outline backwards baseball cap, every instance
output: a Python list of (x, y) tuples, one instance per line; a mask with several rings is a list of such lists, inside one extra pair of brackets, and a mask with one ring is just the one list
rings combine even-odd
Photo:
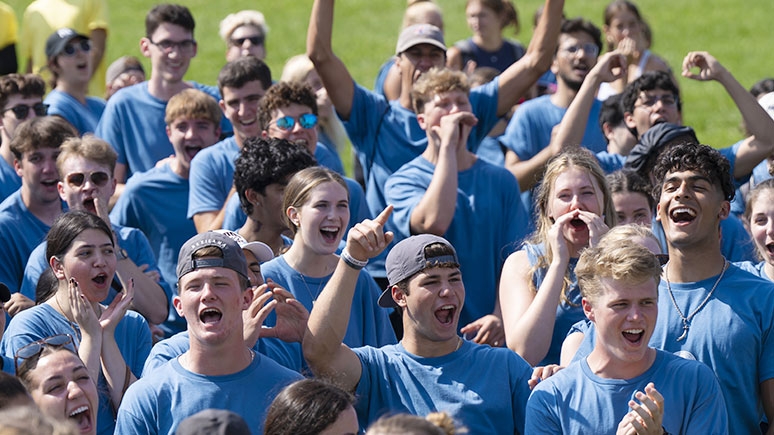
[[(178, 281), (183, 276), (197, 269), (206, 268), (221, 267), (230, 269), (247, 279), (247, 265), (245, 257), (239, 244), (227, 236), (213, 231), (200, 233), (186, 241), (180, 250), (178, 259), (177, 272)], [(215, 247), (220, 249), (223, 257), (194, 258), (194, 254), (199, 250), (207, 247)]]
[(8, 301), (9, 301), (11, 296), (10, 291), (6, 284), (0, 282), (0, 302), (4, 303)]
[(90, 38), (85, 35), (77, 33), (73, 28), (63, 28), (56, 31), (49, 36), (46, 42), (45, 49), (45, 53), (48, 59), (50, 59), (60, 54), (68, 43), (75, 38), (79, 38), (88, 40)]
[(227, 236), (238, 243), (242, 250), (248, 250), (252, 253), (261, 264), (274, 258), (274, 254), (270, 247), (264, 243), (259, 241), (249, 242), (241, 235), (233, 231), (223, 229), (216, 230), (214, 231)]
[[(392, 296), (391, 287), (425, 269), (433, 267), (443, 263), (454, 263), (459, 268), (459, 261), (454, 247), (444, 238), (429, 234), (421, 234), (412, 236), (401, 241), (392, 248), (386, 259), (386, 267), (389, 286), (381, 295), (378, 300), (378, 305), (387, 308), (398, 307)], [(437, 243), (443, 244), (451, 251), (453, 255), (446, 255), (427, 257), (424, 248)]]
[(243, 418), (239, 415), (231, 411), (223, 409), (206, 409), (184, 419), (177, 428), (176, 435), (250, 435), (251, 431)]
[(774, 118), (774, 92), (770, 92), (760, 97), (758, 101), (761, 106), (766, 110), (770, 117)]
[(625, 168), (640, 171), (649, 159), (651, 155), (658, 152), (659, 149), (671, 141), (680, 137), (684, 137), (689, 140), (698, 144), (699, 142), (694, 131), (691, 127), (684, 126), (668, 123), (658, 123), (646, 131), (641, 137), (639, 142), (633, 147), (625, 162)]
[(444, 42), (444, 37), (442, 31), (438, 27), (428, 24), (416, 24), (403, 29), (399, 36), (396, 48), (396, 54), (399, 54), (414, 46), (421, 44), (429, 44), (439, 48), (446, 52), (446, 46)]

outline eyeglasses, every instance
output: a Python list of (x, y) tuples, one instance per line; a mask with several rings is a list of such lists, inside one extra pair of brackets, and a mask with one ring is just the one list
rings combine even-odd
[(32, 105), (25, 105), (21, 104), (4, 110), (3, 113), (9, 111), (13, 111), (15, 118), (20, 121), (27, 118), (31, 109), (34, 112), (36, 116), (46, 116), (49, 106), (48, 104), (38, 103)]
[(149, 39), (150, 43), (158, 47), (165, 53), (170, 53), (176, 47), (180, 52), (188, 53), (192, 51), (197, 44), (196, 41), (191, 39), (180, 41), (163, 40), (161, 41), (155, 42)]
[[(110, 177), (106, 172), (100, 171), (89, 173), (89, 178), (93, 184), (99, 187), (102, 187), (106, 185)], [(68, 184), (73, 187), (81, 187), (84, 183), (86, 179), (86, 174), (82, 173), (70, 173), (65, 178)]]
[[(317, 125), (318, 121), (317, 115), (310, 113), (306, 113), (308, 114), (303, 114), (298, 117), (297, 120), (301, 127), (305, 129), (309, 129), (313, 128)], [(289, 116), (285, 116), (276, 120), (275, 125), (280, 129), (285, 131), (289, 131), (293, 129), (296, 123), (296, 118)]]
[(678, 99), (675, 95), (671, 94), (655, 95), (651, 95), (641, 94), (637, 101), (641, 103), (634, 107), (652, 108), (659, 100), (663, 104), (661, 105), (671, 107), (677, 105)]
[(28, 344), (18, 349), (15, 355), (15, 364), (16, 372), (19, 373), (19, 369), (25, 360), (33, 358), (38, 358), (46, 348), (52, 348), (56, 349), (67, 348), (77, 353), (77, 349), (71, 335), (67, 334), (58, 334), (41, 339)]
[(246, 37), (238, 38), (230, 38), (230, 43), (235, 46), (239, 47), (243, 46), (245, 41), (250, 41), (251, 45), (257, 46), (259, 45), (263, 45), (265, 40), (265, 35), (257, 35), (255, 36)]
[(65, 45), (65, 46), (60, 54), (67, 56), (72, 56), (76, 54), (79, 50), (87, 54), (91, 49), (91, 44), (89, 40), (82, 40), (78, 43), (69, 44)]
[(669, 255), (667, 254), (655, 254), (655, 255), (659, 262), (661, 266), (664, 266), (669, 260)]
[(572, 45), (561, 48), (561, 52), (565, 54), (571, 56), (575, 56), (581, 49), (587, 55), (594, 57), (598, 55), (599, 51), (599, 47), (595, 44), (591, 43), (583, 43), (585, 44)]

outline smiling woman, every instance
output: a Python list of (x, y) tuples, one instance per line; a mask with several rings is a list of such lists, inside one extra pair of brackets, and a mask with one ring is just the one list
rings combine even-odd
[(134, 294), (133, 283), (128, 283), (123, 292), (116, 296), (110, 306), (102, 306), (99, 302), (105, 299), (114, 277), (117, 262), (114, 247), (113, 233), (104, 221), (97, 216), (83, 211), (70, 211), (60, 216), (55, 222), (48, 234), (46, 255), (58, 282), (56, 292), (48, 301), (15, 315), (0, 343), (3, 354), (9, 357), (24, 356), (28, 345), (44, 338), (59, 334), (69, 334), (77, 347), (87, 377), (99, 380), (99, 400), (102, 406), (93, 407), (99, 433), (112, 433), (115, 422), (114, 416), (125, 391), (141, 372), (143, 364), (149, 353), (151, 344), (150, 330), (142, 315), (127, 310)]

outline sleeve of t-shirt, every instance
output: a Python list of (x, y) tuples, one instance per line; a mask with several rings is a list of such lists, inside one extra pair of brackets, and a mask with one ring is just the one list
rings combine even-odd
[(120, 95), (119, 93), (108, 101), (95, 131), (95, 136), (99, 137), (111, 145), (118, 155), (117, 162), (128, 166), (125, 148), (125, 144), (121, 124), (120, 105), (119, 101)]
[(50, 266), (46, 260), (45, 250), (47, 245), (44, 243), (40, 243), (32, 252), (29, 257), (24, 270), (24, 273), (20, 293), (33, 301), (36, 301), (36, 288), (41, 275)]
[(546, 381), (537, 385), (529, 397), (526, 408), (526, 421), (522, 433), (531, 434), (559, 434), (563, 432), (556, 412), (557, 408), (556, 397), (549, 385)]
[(214, 169), (209, 154), (205, 154), (198, 159), (194, 158), (191, 163), (189, 178), (190, 187), (189, 194), (188, 218), (191, 219), (195, 215), (202, 212), (219, 211), (223, 205), (221, 198), (226, 198), (229, 192), (222, 192), (218, 185), (222, 184), (214, 181), (221, 178)]
[(697, 389), (694, 406), (685, 417), (689, 421), (685, 425), (690, 429), (685, 435), (695, 435), (715, 433), (728, 433), (728, 420), (724, 398), (721, 388), (713, 371), (707, 366), (701, 363), (695, 364), (697, 372), (697, 378), (694, 384)]
[(478, 122), (469, 135), (467, 146), (470, 151), (475, 153), (481, 142), (487, 135), (499, 120), (497, 113), (499, 94), (499, 77), (488, 83), (470, 91), (470, 100), (472, 111), (476, 115)]
[(426, 180), (411, 167), (405, 166), (389, 177), (385, 185), (385, 195), (387, 203), (393, 205), (394, 209), (392, 215), (392, 220), (399, 239), (403, 239), (408, 238), (411, 234), (410, 222), (413, 211), (421, 200), (427, 190), (428, 185), (423, 182)]
[(517, 155), (520, 160), (525, 161), (530, 159), (535, 154), (531, 151), (536, 138), (532, 138), (529, 116), (530, 111), (523, 107), (522, 110), (517, 110), (509, 122), (504, 133), (500, 138), (500, 142), (506, 147)]
[(91, 5), (88, 11), (91, 15), (91, 17), (88, 24), (89, 30), (103, 29), (107, 31), (108, 27), (108, 18), (109, 14), (107, 0), (94, 0)]
[(358, 152), (371, 155), (376, 144), (376, 137), (378, 126), (382, 117), (387, 110), (389, 104), (384, 97), (366, 89), (355, 83), (352, 105), (350, 112), (349, 117), (344, 124), (350, 139), (353, 146)]

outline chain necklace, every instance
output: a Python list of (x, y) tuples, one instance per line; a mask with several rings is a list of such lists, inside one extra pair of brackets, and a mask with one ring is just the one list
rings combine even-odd
[(678, 343), (686, 338), (690, 325), (691, 319), (704, 307), (711, 297), (722, 279), (728, 265), (728, 261), (723, 257), (724, 262), (719, 276), (710, 291), (705, 298), (695, 310), (686, 317), (682, 312), (678, 305), (671, 289), (670, 282), (668, 276), (668, 270), (669, 264), (668, 262), (665, 268), (665, 275), (668, 293), (669, 293), (671, 300), (677, 312), (681, 318), (683, 323), (683, 333), (677, 339)]
[(310, 296), (313, 307), (321, 291), (321, 288), (325, 282), (325, 280), (321, 278), (321, 282), (318, 285), (315, 293), (312, 293), (309, 286), (305, 279), (304, 274), (298, 272), (299, 275), (303, 284), (307, 291)]
[(58, 294), (54, 295), (54, 300), (59, 310), (65, 318), (74, 334), (73, 337), (74, 340), (78, 340), (76, 344), (79, 344), (81, 340), (80, 329), (77, 324), (77, 323), (70, 319), (68, 315), (62, 308), (59, 302), (58, 298)]

